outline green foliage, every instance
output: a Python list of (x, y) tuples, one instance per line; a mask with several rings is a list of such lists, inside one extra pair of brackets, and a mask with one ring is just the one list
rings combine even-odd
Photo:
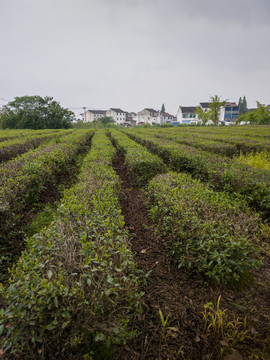
[(268, 152), (264, 151), (256, 153), (254, 153), (246, 154), (248, 155), (240, 154), (240, 156), (235, 160), (243, 164), (246, 164), (253, 167), (257, 169), (268, 170), (270, 171), (270, 155)]
[(114, 119), (112, 117), (108, 116), (103, 116), (105, 117), (102, 117), (93, 121), (93, 123), (98, 124), (106, 125), (110, 123), (114, 123)]
[[(195, 177), (208, 182), (216, 190), (221, 191), (225, 191), (237, 197), (244, 197), (247, 202), (258, 211), (259, 211), (264, 218), (268, 219), (270, 216), (270, 189), (268, 185), (270, 180), (270, 174), (268, 170), (260, 169), (256, 169), (252, 166), (240, 163), (235, 159), (231, 159), (225, 156), (210, 153), (191, 146), (176, 144), (166, 139), (162, 139), (162, 137), (156, 138), (138, 129), (140, 131), (130, 130), (126, 131), (132, 138), (144, 145), (152, 152), (158, 154), (171, 169), (175, 171), (185, 171), (190, 173)], [(257, 143), (245, 144), (247, 151), (254, 148), (258, 150), (263, 148), (263, 144)], [(243, 146), (245, 142), (242, 140)]]
[(98, 129), (107, 128), (118, 127), (114, 122), (113, 118), (108, 116), (103, 116), (105, 117), (102, 117), (93, 121), (94, 122), (89, 122), (79, 121), (75, 126), (75, 128), (82, 129)]
[(14, 101), (10, 102), (5, 106), (4, 106), (0, 115), (1, 125), (3, 129), (48, 129), (69, 128), (74, 117), (74, 113), (66, 109), (62, 108), (58, 102), (54, 101), (52, 97), (30, 96), (24, 96), (22, 97), (16, 97)]
[(93, 138), (91, 151), (84, 160), (78, 183), (72, 188), (66, 191), (57, 211), (53, 222), (39, 233), (27, 239), (27, 247), (18, 263), (12, 268), (9, 284), (6, 288), (0, 287), (7, 305), (1, 311), (0, 325), (3, 325), (4, 338), (0, 347), (8, 354), (16, 352), (19, 357), (35, 357), (37, 353), (44, 358), (52, 358), (50, 351), (61, 343), (62, 355), (69, 354), (70, 350), (84, 352), (86, 358), (90, 358), (95, 352), (108, 354), (107, 348), (113, 343), (124, 343), (130, 337), (134, 336), (134, 332), (129, 330), (129, 317), (140, 312), (140, 303), (141, 295), (138, 291), (138, 273), (131, 253), (126, 246), (128, 234), (124, 228), (124, 222), (118, 198), (120, 190), (120, 181), (111, 165), (116, 151), (104, 133), (97, 133)]
[(199, 120), (201, 120), (202, 124), (205, 125), (211, 118), (211, 111), (206, 111), (206, 112), (201, 108), (197, 107), (195, 111), (196, 115), (197, 115)]
[(167, 110), (165, 110), (165, 106), (163, 102), (161, 109), (161, 113), (163, 113)]
[(122, 133), (115, 130), (111, 130), (111, 135), (115, 142), (118, 148), (125, 153), (125, 163), (129, 171), (132, 175), (136, 183), (140, 186), (144, 185), (152, 178), (157, 174), (166, 171), (166, 167), (160, 158), (152, 154), (144, 147), (132, 140), (126, 135)]
[(9, 213), (14, 211), (18, 212), (28, 203), (32, 203), (36, 201), (41, 191), (47, 183), (54, 181), (55, 177), (67, 167), (78, 152), (82, 148), (93, 133), (81, 130), (64, 137), (57, 137), (47, 144), (37, 149), (22, 155), (9, 162), (3, 164), (0, 168), (0, 212), (5, 212)]
[(257, 258), (256, 251), (256, 242), (264, 236), (258, 216), (252, 215), (247, 208), (244, 202), (234, 201), (225, 194), (214, 192), (198, 181), (185, 174), (170, 173), (163, 175), (158, 175), (148, 184), (147, 193), (151, 207), (151, 215), (156, 221), (162, 233), (169, 236), (171, 243), (172, 253), (177, 259), (180, 267), (194, 268), (208, 277), (218, 282), (231, 283), (238, 283), (246, 279), (248, 273), (259, 266), (260, 262)]
[(209, 108), (210, 106), (210, 119), (214, 122), (212, 123), (217, 124), (219, 121), (220, 111), (222, 106), (226, 106), (225, 105), (227, 101), (226, 100), (222, 101), (220, 96), (216, 95), (210, 97)]
[(71, 130), (62, 130), (59, 132), (55, 132), (55, 130), (51, 130), (36, 134), (32, 132), (28, 135), (16, 137), (14, 138), (10, 138), (4, 141), (0, 142), (0, 162), (10, 160), (15, 157), (32, 149), (36, 148), (41, 144), (49, 141), (53, 138), (62, 136), (69, 133)]
[(239, 108), (239, 115), (245, 114), (247, 111), (247, 103), (246, 98), (244, 95), (243, 100), (240, 96), (238, 104)]
[(32, 236), (37, 233), (38, 233), (44, 228), (49, 225), (50, 225), (54, 218), (55, 214), (55, 205), (53, 206), (49, 204), (48, 203), (45, 207), (31, 223), (29, 227), (27, 227), (27, 236)]
[(225, 354), (229, 354), (237, 348), (241, 347), (244, 342), (251, 339), (252, 335), (247, 325), (246, 316), (242, 322), (234, 313), (233, 316), (233, 320), (229, 320), (227, 310), (221, 310), (220, 306), (220, 302), (221, 296), (219, 296), (216, 307), (214, 305), (212, 302), (205, 304), (204, 308), (204, 312), (202, 313), (204, 321), (204, 331), (207, 337), (211, 337), (218, 345), (219, 343), (220, 351), (219, 358), (223, 358)]
[(250, 124), (266, 125), (270, 125), (270, 111), (264, 106), (260, 104), (261, 103), (257, 101), (257, 109), (248, 113), (246, 113), (238, 117), (237, 123), (246, 122), (250, 122)]

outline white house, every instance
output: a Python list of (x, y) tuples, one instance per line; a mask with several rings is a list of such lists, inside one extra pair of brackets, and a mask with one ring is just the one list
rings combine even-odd
[(136, 117), (137, 124), (141, 124), (148, 123), (152, 125), (157, 123), (157, 119), (159, 115), (159, 112), (151, 108), (146, 108), (136, 114), (138, 115)]
[(189, 124), (187, 125), (193, 124), (197, 124), (199, 120), (198, 119), (196, 114), (195, 111), (197, 107), (195, 106), (179, 106), (177, 113), (177, 120), (179, 124)]
[(159, 112), (158, 116), (157, 117), (157, 123), (161, 125), (164, 124), (172, 124), (172, 123), (174, 120), (174, 116), (168, 113), (164, 112)]
[(84, 112), (86, 113), (81, 114), (82, 118), (84, 122), (93, 122), (93, 121), (105, 116), (106, 116), (106, 111), (104, 110), (88, 110)]
[(125, 123), (127, 117), (127, 113), (124, 111), (118, 108), (110, 108), (110, 109), (106, 111), (106, 116), (109, 116), (113, 118), (115, 123), (118, 125)]

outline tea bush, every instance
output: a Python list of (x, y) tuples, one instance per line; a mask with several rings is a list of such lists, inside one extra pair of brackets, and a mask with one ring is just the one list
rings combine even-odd
[(16, 351), (19, 356), (34, 356), (38, 353), (40, 358), (51, 358), (53, 349), (60, 347), (62, 357), (74, 348), (85, 352), (85, 356), (91, 356), (95, 351), (95, 346), (101, 343), (104, 349), (112, 343), (121, 343), (134, 334), (129, 328), (129, 318), (139, 312), (141, 295), (138, 291), (138, 274), (131, 251), (127, 249), (128, 235), (124, 228), (124, 221), (118, 199), (120, 188), (120, 180), (112, 168), (111, 164), (116, 151), (104, 133), (97, 132), (92, 141), (92, 149), (84, 160), (78, 183), (72, 188), (66, 191), (51, 225), (27, 240), (27, 247), (18, 263), (12, 268), (9, 284), (6, 288), (1, 287), (6, 306), (2, 311), (0, 325), (5, 337), (1, 346), (8, 355)]
[(256, 248), (257, 241), (264, 238), (264, 235), (259, 217), (251, 213), (244, 202), (233, 200), (223, 193), (214, 192), (198, 180), (192, 179), (190, 175), (171, 172), (164, 175), (159, 175), (149, 182), (147, 191), (152, 219), (157, 222), (161, 232), (169, 237), (172, 251), (176, 258), (180, 267), (193, 268), (218, 282), (229, 283), (240, 283), (249, 273), (260, 265)]
[(270, 170), (258, 169), (246, 164), (241, 164), (235, 159), (231, 159), (225, 156), (214, 154), (185, 145), (176, 144), (167, 140), (157, 139), (156, 137), (133, 131), (127, 131), (128, 135), (133, 139), (144, 145), (151, 151), (159, 155), (172, 170), (180, 172), (184, 171), (190, 173), (195, 177), (207, 182), (216, 190), (221, 191), (225, 191), (237, 197), (244, 197), (250, 206), (254, 207), (257, 212), (258, 210), (265, 219), (269, 219), (270, 215)]
[(50, 133), (44, 132), (44, 134), (37, 134), (10, 139), (5, 141), (0, 142), (0, 163), (6, 161), (10, 160), (15, 157), (28, 151), (37, 148), (41, 144), (49, 141), (53, 138), (63, 136), (71, 133), (72, 132), (67, 130), (63, 130), (58, 132), (52, 132)]
[(126, 135), (122, 133), (115, 130), (111, 130), (111, 135), (114, 141), (115, 141), (116, 147), (125, 153), (125, 163), (129, 171), (139, 186), (143, 186), (152, 178), (157, 174), (161, 173), (166, 171), (166, 166), (159, 157), (150, 153), (145, 147), (140, 145), (131, 139)]

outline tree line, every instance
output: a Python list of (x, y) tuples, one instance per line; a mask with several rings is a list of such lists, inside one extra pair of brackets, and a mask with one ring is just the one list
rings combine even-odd
[(49, 129), (70, 128), (72, 125), (72, 121), (75, 117), (73, 112), (60, 106), (61, 105), (52, 98), (54, 97), (42, 97), (37, 95), (35, 96), (31, 96), (15, 97), (15, 100), (10, 102), (2, 108), (0, 115), (0, 127), (3, 129)]

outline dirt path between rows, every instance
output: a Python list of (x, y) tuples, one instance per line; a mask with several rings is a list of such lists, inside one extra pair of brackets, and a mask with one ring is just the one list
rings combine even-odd
[[(122, 182), (121, 207), (125, 219), (126, 227), (131, 235), (131, 248), (138, 266), (145, 273), (151, 271), (146, 284), (141, 284), (141, 290), (146, 294), (143, 298), (143, 314), (141, 318), (133, 321), (133, 328), (138, 330), (139, 335), (125, 346), (120, 348), (115, 357), (117, 359), (159, 359), (214, 360), (218, 359), (222, 348), (222, 337), (205, 335), (203, 317), (204, 305), (210, 301), (216, 304), (221, 294), (221, 308), (225, 310), (231, 320), (233, 311), (242, 321), (248, 311), (251, 324), (247, 329), (254, 331), (254, 340), (247, 338), (236, 346), (243, 354), (253, 348), (257, 359), (265, 359), (258, 354), (265, 346), (265, 339), (270, 335), (269, 330), (268, 308), (270, 309), (268, 281), (262, 286), (253, 285), (242, 291), (223, 286), (206, 284), (206, 279), (202, 276), (189, 270), (180, 270), (170, 254), (163, 237), (155, 234), (155, 227), (148, 215), (145, 196), (140, 188), (132, 186), (133, 182), (124, 165), (124, 155), (119, 151), (113, 165)], [(263, 280), (269, 273), (269, 261), (265, 265), (257, 275)], [(246, 359), (240, 353), (232, 354), (230, 349), (227, 360), (232, 360), (234, 355), (239, 356), (234, 359)], [(159, 310), (168, 320), (166, 326), (162, 326)]]
[[(132, 235), (131, 246), (132, 250), (135, 254), (135, 259), (140, 269), (145, 273), (151, 271), (146, 284), (141, 287), (145, 293), (142, 319), (132, 325), (140, 332), (134, 343), (128, 344), (120, 355), (118, 359), (179, 359), (187, 353), (195, 359), (201, 359), (200, 347), (196, 338), (202, 323), (197, 303), (202, 304), (201, 311), (206, 300), (203, 294), (198, 294), (194, 289), (200, 289), (203, 283), (203, 279), (194, 279), (191, 274), (180, 272), (176, 265), (168, 255), (168, 250), (162, 238), (156, 235), (153, 223), (149, 218), (145, 204), (146, 199), (141, 189), (131, 186), (132, 181), (127, 174), (127, 170), (124, 166), (124, 155), (118, 152), (118, 156), (113, 165), (122, 181), (122, 194), (121, 201), (122, 211), (125, 219), (126, 227)], [(159, 311), (160, 309), (165, 319), (169, 317), (166, 327), (173, 327), (173, 330), (164, 330)], [(196, 297), (196, 306), (194, 306), (194, 297)], [(192, 289), (189, 287), (192, 282)], [(187, 293), (187, 284), (189, 289)]]

